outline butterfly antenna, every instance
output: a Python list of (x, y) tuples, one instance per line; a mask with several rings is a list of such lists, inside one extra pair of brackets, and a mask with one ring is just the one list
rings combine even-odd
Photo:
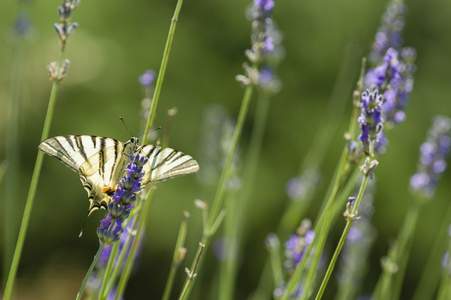
[(119, 119), (120, 119), (127, 130), (127, 132), (128, 130), (131, 136), (135, 136), (129, 129), (124, 120), (122, 117), (119, 117)]
[(80, 232), (78, 237), (80, 238), (83, 234), (83, 231), (87, 221), (87, 217), (86, 217), (83, 224)]
[[(160, 126), (157, 128), (156, 128), (149, 130), (149, 134), (159, 130), (163, 128)], [(142, 137), (143, 135), (144, 137), (144, 133), (140, 135), (139, 136), (140, 140)], [(143, 142), (146, 143), (146, 141)]]

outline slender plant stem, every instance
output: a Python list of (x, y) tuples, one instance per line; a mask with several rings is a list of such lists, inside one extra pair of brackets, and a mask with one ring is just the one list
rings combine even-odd
[(447, 259), (444, 266), (443, 267), (442, 276), (439, 287), (437, 299), (439, 300), (443, 300), (450, 299), (451, 297), (451, 240), (449, 240), (448, 243)]
[(239, 253), (238, 252), (239, 247), (237, 230), (238, 231), (242, 230), (243, 222), (241, 222), (239, 208), (244, 209), (242, 201), (244, 200), (239, 195), (245, 191), (237, 190), (231, 190), (226, 193), (225, 199), (224, 210), (228, 212), (224, 218), (222, 252), (224, 256), (220, 263), (219, 278), (218, 300), (227, 300), (233, 298), (234, 290), (234, 281), (236, 277), (236, 264)]
[(98, 293), (98, 300), (102, 299), (102, 297), (104, 297), (106, 286), (107, 288), (108, 279), (110, 278), (112, 270), (113, 272), (113, 267), (115, 263), (115, 260), (119, 246), (120, 242), (117, 242), (112, 245), (111, 250), (106, 268), (105, 268), (102, 281), (101, 286)]
[(136, 258), (136, 251), (138, 250), (140, 241), (140, 237), (144, 232), (145, 227), (147, 223), (148, 217), (150, 213), (151, 202), (152, 202), (154, 191), (153, 183), (151, 183), (150, 191), (143, 205), (142, 211), (140, 216), (137, 216), (138, 220), (138, 228), (130, 250), (130, 252), (125, 263), (123, 272), (118, 284), (115, 300), (119, 299), (125, 290), (128, 280), (130, 276), (133, 265)]
[(87, 273), (86, 274), (79, 291), (77, 295), (76, 300), (80, 300), (87, 282), (89, 282), (88, 281), (95, 266), (101, 254), (104, 247), (104, 246), (105, 245), (101, 244), (89, 268)]
[(407, 263), (410, 252), (411, 245), (413, 240), (413, 236), (416, 226), (418, 220), (419, 214), (422, 204), (420, 201), (414, 201), (408, 211), (398, 236), (396, 247), (392, 248), (395, 250), (393, 254), (394, 262), (398, 266), (398, 270), (395, 274), (385, 273), (392, 277), (391, 281), (392, 291), (386, 290), (387, 294), (381, 294), (390, 297), (394, 297), (391, 299), (398, 299), (401, 289)]
[[(99, 293), (103, 298), (107, 298), (108, 295), (112, 289), (115, 281), (118, 275), (122, 268), (122, 266), (125, 256), (129, 251), (129, 246), (132, 240), (133, 240), (137, 237), (134, 233), (137, 226), (138, 219), (137, 216), (140, 210), (140, 205), (132, 211), (133, 222), (129, 229), (130, 233), (124, 244), (123, 244), (118, 257), (117, 258), (117, 253), (119, 249), (120, 242), (115, 243), (109, 258), (108, 264), (115, 267), (108, 271), (109, 267), (107, 265), (107, 269), (105, 273), (105, 276), (102, 282), (102, 286)], [(129, 224), (125, 224), (124, 228), (127, 228)]]
[(271, 98), (267, 95), (260, 93), (257, 103), (253, 127), (247, 155), (245, 160), (242, 189), (239, 193), (230, 198), (230, 204), (225, 218), (224, 235), (227, 239), (227, 243), (224, 243), (225, 251), (228, 259), (222, 260), (221, 267), (219, 291), (219, 299), (226, 300), (233, 298), (239, 253), (237, 250), (242, 241), (244, 232), (242, 229), (245, 225), (245, 219), (248, 212), (251, 200), (251, 195), (254, 188), (255, 176), (259, 162), (264, 133), (268, 117), (270, 102)]
[(14, 45), (13, 50), (10, 92), (7, 119), (6, 144), (6, 160), (9, 166), (5, 181), (3, 198), (4, 200), (3, 216), (4, 228), (4, 241), (3, 280), (6, 280), (9, 266), (10, 267), (14, 251), (18, 229), (17, 215), (18, 209), (18, 187), (20, 172), (19, 162), (20, 152), (19, 142), (20, 138), (20, 124), (19, 119), (22, 99), (23, 79), (23, 67), (24, 57), (26, 53), (26, 47), (22, 38), (17, 35)]
[(205, 245), (199, 242), (199, 246), (198, 251), (196, 255), (196, 258), (191, 269), (192, 270), (187, 270), (188, 280), (185, 285), (183, 289), (179, 298), (179, 300), (183, 300), (188, 299), (191, 288), (192, 283), (194, 279), (197, 275), (196, 271), (199, 266), (202, 255), (204, 251)]
[[(327, 270), (315, 299), (316, 300), (320, 300), (325, 290), (326, 286), (334, 268), (339, 255), (345, 242), (350, 229), (353, 222), (356, 218), (352, 217), (348, 217), (347, 222), (340, 239), (337, 247), (332, 258)], [(352, 215), (357, 214), (357, 210), (360, 203), (363, 197), (364, 192), (366, 187), (368, 178), (368, 173), (363, 179), (357, 198), (352, 211)]]
[(209, 217), (206, 228), (207, 234), (208, 235), (212, 234), (209, 232), (218, 216), (221, 208), (227, 183), (230, 177), (231, 168), (237, 147), (239, 139), (241, 135), (244, 124), (246, 118), (249, 105), (250, 101), (252, 97), (253, 87), (252, 85), (248, 85), (245, 90), (240, 110), (234, 131), (232, 137), (230, 148), (228, 151), (223, 171), (221, 175), (218, 187), (212, 205)]
[[(135, 230), (138, 223), (138, 218), (136, 213), (133, 219), (133, 223), (130, 229), (130, 234), (122, 247), (118, 257), (114, 268), (112, 273), (107, 275), (104, 280), (108, 281), (106, 288), (102, 292), (102, 297), (106, 298), (111, 291), (118, 275), (122, 268), (122, 262), (124, 261), (125, 257), (129, 252), (129, 247), (131, 242), (136, 239), (136, 235), (132, 234)], [(115, 243), (116, 252), (113, 257), (114, 259), (116, 258), (117, 248), (119, 248), (119, 243)]]
[[(183, 0), (178, 0), (171, 23), (163, 54), (163, 56), (160, 67), (152, 100), (150, 111), (146, 124), (144, 134), (142, 141), (143, 144), (147, 143), (149, 132), (155, 118), (157, 105), (158, 105), (159, 98), (168, 62), (173, 39), (175, 35), (176, 26), (183, 2)], [(150, 209), (151, 200), (153, 196), (153, 190), (151, 186), (151, 190), (149, 193), (141, 211), (137, 216), (139, 222), (136, 237), (133, 241), (132, 247), (129, 255), (125, 263), (124, 269), (117, 288), (116, 299), (118, 299), (123, 293), (129, 278), (135, 257), (135, 254), (137, 250), (140, 236), (144, 230), (146, 224)]]
[[(18, 237), (14, 254), (6, 285), (3, 299), (8, 300), (10, 299), (19, 263), (21, 256), (30, 218), (35, 196), (38, 183), (44, 155), (42, 152), (38, 151), (27, 200), (25, 205), (24, 214), (22, 219)], [(48, 137), (53, 115), (59, 83), (56, 79), (53, 83), (48, 106), (47, 112), (41, 137), (41, 140), (45, 140)], [(62, 58), (62, 50), (58, 62), (58, 69), (61, 64)]]
[[(223, 216), (220, 211), (222, 204), (226, 188), (226, 185), (229, 180), (231, 171), (231, 167), (238, 143), (242, 131), (249, 106), (250, 101), (252, 97), (253, 87), (252, 85), (248, 85), (245, 90), (238, 117), (232, 137), (230, 148), (228, 151), (224, 166), (209, 216), (207, 223), (205, 227), (201, 243), (202, 247), (198, 247), (198, 259), (193, 264), (191, 269), (197, 268), (201, 267), (204, 256), (199, 254), (206, 248), (208, 247), (210, 238), (218, 226)], [(179, 299), (188, 298), (192, 288), (194, 279), (188, 276), (185, 282), (183, 292)]]
[(320, 231), (318, 230), (322, 228), (321, 233), (328, 231), (324, 226), (324, 221), (328, 211), (333, 208), (333, 204), (335, 196), (338, 191), (341, 175), (345, 165), (347, 153), (346, 147), (342, 153), (342, 155), (338, 167), (334, 176), (334, 183), (330, 193), (328, 197), (325, 198), (329, 199), (324, 203), (319, 216), (313, 230), (316, 234), (314, 241), (309, 245), (307, 247), (301, 260), (298, 264), (292, 276), (287, 285), (287, 287), (281, 300), (287, 300), (294, 293), (295, 289), (301, 278), (301, 276), (305, 268), (309, 255), (314, 246), (316, 250), (322, 252), (322, 249), (317, 249), (316, 246), (321, 237)]
[[(327, 201), (323, 202), (323, 206), (321, 210), (320, 215), (316, 224), (314, 230), (317, 235), (313, 243), (308, 246), (304, 256), (298, 265), (293, 275), (288, 284), (282, 299), (287, 300), (293, 292), (305, 267), (308, 256), (308, 254), (314, 246), (315, 248), (315, 253), (321, 253), (328, 233), (330, 228), (332, 213), (339, 190), (347, 180), (349, 176), (349, 169), (352, 165), (348, 159), (348, 148), (345, 144), (339, 164), (338, 170), (335, 175), (333, 187), (328, 197), (326, 197)], [(352, 124), (357, 122), (357, 113), (355, 113), (358, 108), (358, 102), (360, 98), (362, 88), (363, 72), (366, 60), (362, 60), (362, 65), (359, 79), (356, 90), (353, 96), (353, 113), (351, 117), (349, 130), (347, 139), (350, 139), (354, 137), (356, 128)], [(316, 267), (319, 261), (320, 255), (315, 255), (311, 263), (311, 270), (309, 273), (306, 284), (303, 290), (304, 297), (307, 297), (309, 289), (313, 283), (313, 278)], [(317, 232), (319, 228), (321, 231)]]
[(184, 218), (182, 221), (177, 239), (170, 271), (162, 299), (165, 300), (169, 299), (174, 282), (175, 276), (181, 261), (184, 259), (184, 252), (181, 257), (181, 251), (184, 246), (187, 232), (187, 220), (189, 216), (188, 212), (184, 212)]
[(165, 47), (158, 75), (154, 92), (152, 99), (149, 117), (146, 124), (143, 139), (143, 144), (147, 143), (149, 132), (154, 120), (156, 114), (156, 110), (159, 99), (160, 94), (169, 58), (170, 51), (175, 33), (176, 26), (180, 12), (184, 0), (178, 0), (171, 23), (169, 30), (168, 36)]
[(441, 263), (441, 259), (443, 254), (446, 250), (446, 245), (444, 242), (450, 222), (451, 218), (451, 205), (449, 205), (447, 211), (442, 219), (443, 220), (431, 250), (428, 258), (426, 262), (419, 282), (415, 289), (414, 295), (412, 300), (432, 299), (435, 290), (439, 281), (440, 277)]
[(315, 247), (315, 251), (313, 253), (313, 258), (308, 271), (303, 290), (303, 298), (301, 299), (307, 300), (309, 296), (310, 291), (313, 287), (315, 283), (314, 278), (315, 280), (315, 275), (317, 271), (317, 267), (326, 241), (332, 219), (333, 208), (328, 210), (328, 214), (325, 220), (324, 226), (322, 226), (321, 230), (321, 234)]

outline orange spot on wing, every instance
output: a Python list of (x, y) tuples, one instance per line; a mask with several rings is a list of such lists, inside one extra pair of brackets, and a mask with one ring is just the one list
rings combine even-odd
[(115, 193), (116, 189), (115, 189), (111, 187), (106, 187), (102, 189), (103, 193), (105, 193), (111, 196), (112, 195)]

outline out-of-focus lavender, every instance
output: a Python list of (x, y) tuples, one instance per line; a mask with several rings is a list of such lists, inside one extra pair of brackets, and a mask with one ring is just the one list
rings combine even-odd
[(451, 251), (451, 224), (448, 228), (448, 237), (450, 241), (447, 251), (443, 257), (442, 260), (442, 265), (445, 275), (451, 276), (451, 262), (449, 259), (449, 255)]
[[(416, 70), (415, 62), (416, 58), (416, 50), (411, 47), (403, 47), (403, 40), (402, 36), (407, 8), (403, 0), (392, 0), (387, 4), (387, 8), (381, 19), (381, 24), (376, 33), (369, 57), (369, 61), (370, 69), (365, 77), (365, 87), (372, 89), (377, 88), (385, 98), (382, 108), (384, 122), (384, 131), (389, 130), (399, 123), (406, 119), (405, 108), (409, 101), (408, 96), (412, 92), (414, 81), (413, 76)], [(375, 146), (375, 152), (379, 154), (383, 154), (388, 144), (388, 140), (385, 135), (381, 132), (377, 139)]]
[(290, 179), (287, 183), (285, 187), (286, 193), (291, 200), (296, 201), (303, 200), (307, 200), (306, 198), (309, 194), (318, 184), (321, 178), (321, 176), (318, 170), (312, 169), (307, 169), (301, 176), (297, 176)]
[[(310, 220), (304, 219), (300, 225), (297, 229), (296, 234), (292, 234), (289, 239), (285, 244), (285, 253), (284, 269), (286, 273), (286, 281), (278, 283), (278, 287), (273, 291), (273, 297), (276, 299), (280, 298), (284, 293), (286, 288), (286, 284), (292, 276), (297, 266), (305, 254), (306, 248), (313, 242), (315, 235), (314, 231), (310, 229), (312, 224)], [(300, 282), (294, 293), (290, 297), (290, 299), (296, 299), (301, 296), (302, 292), (302, 286)]]
[(429, 130), (426, 141), (420, 146), (420, 156), (417, 168), (417, 173), (412, 176), (410, 180), (410, 185), (412, 192), (426, 198), (431, 198), (434, 194), (439, 177), (445, 170), (447, 166), (446, 159), (449, 153), (451, 142), (450, 132), (451, 128), (451, 119), (444, 116), (438, 116), (433, 119), (432, 125)]
[(405, 21), (405, 16), (407, 12), (407, 8), (403, 0), (392, 0), (387, 4), (387, 8), (381, 18), (381, 22), (374, 39), (368, 59), (369, 59), (370, 67), (375, 67), (380, 64), (385, 53), (390, 48), (400, 49), (403, 44), (402, 32), (403, 32)]
[[(218, 105), (211, 105), (204, 110), (203, 117), (203, 127), (201, 131), (200, 152), (201, 150), (200, 160), (201, 168), (198, 175), (202, 183), (209, 185), (216, 184), (219, 179), (222, 166), (230, 146), (231, 139), (235, 125), (235, 122), (225, 107)], [(241, 151), (238, 146), (232, 166), (232, 175), (227, 188), (238, 188), (241, 184), (241, 180), (237, 174), (242, 165), (241, 158)]]
[(259, 87), (262, 92), (272, 96), (280, 90), (281, 83), (275, 74), (275, 69), (284, 56), (285, 51), (282, 45), (282, 34), (278, 29), (276, 24), (271, 17), (275, 4), (273, 0), (254, 0), (252, 6), (248, 9), (247, 14), (248, 18), (252, 21), (251, 48), (245, 51), (251, 65), (244, 63), (245, 75), (239, 75), (235, 78), (244, 85), (254, 85)]

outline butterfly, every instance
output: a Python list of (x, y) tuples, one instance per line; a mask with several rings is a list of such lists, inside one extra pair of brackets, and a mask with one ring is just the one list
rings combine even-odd
[(95, 210), (102, 208), (107, 209), (110, 197), (124, 174), (127, 165), (130, 161), (130, 155), (139, 154), (148, 158), (148, 162), (143, 167), (145, 174), (142, 182), (142, 186), (150, 182), (156, 182), (197, 172), (199, 168), (197, 161), (190, 156), (174, 149), (151, 145), (138, 145), (138, 138), (134, 137), (125, 143), (110, 138), (86, 135), (66, 135), (49, 138), (40, 143), (38, 149), (50, 156), (55, 157), (72, 170), (78, 173), (84, 188), (88, 194), (89, 205), (88, 216)]

